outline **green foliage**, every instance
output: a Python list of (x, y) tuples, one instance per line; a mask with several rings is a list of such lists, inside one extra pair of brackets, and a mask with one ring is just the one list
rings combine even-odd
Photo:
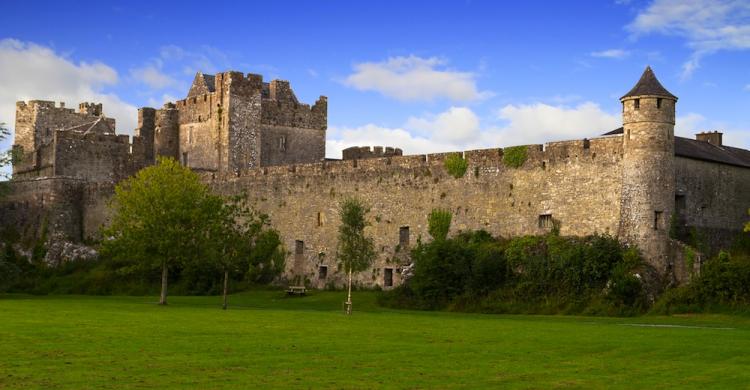
[(503, 162), (505, 166), (512, 168), (519, 168), (526, 162), (528, 153), (526, 146), (516, 146), (512, 147), (508, 147), (503, 149)]
[(8, 290), (12, 286), (17, 283), (21, 273), (21, 270), (17, 264), (16, 254), (11, 245), (7, 244), (5, 245), (0, 245), (0, 293)]
[(613, 237), (596, 235), (582, 238), (567, 237), (551, 234), (544, 236), (526, 236), (508, 240), (496, 239), (483, 231), (461, 233), (452, 239), (436, 240), (428, 244), (420, 244), (412, 252), (414, 267), (412, 278), (403, 286), (385, 295), (384, 302), (394, 306), (428, 309), (451, 308), (449, 309), (489, 312), (582, 313), (597, 305), (596, 311), (608, 314), (634, 314), (643, 311), (647, 305), (643, 283), (634, 271), (644, 266), (635, 250), (626, 250)]
[(750, 254), (741, 252), (731, 252), (722, 251), (716, 256), (703, 264), (699, 275), (694, 275), (690, 283), (670, 290), (662, 297), (654, 308), (654, 312), (667, 313), (747, 310), (750, 305)]
[[(14, 154), (12, 150), (5, 151), (0, 151), (0, 170), (5, 167), (11, 164), (14, 160)], [(10, 131), (5, 123), (0, 123), (0, 141), (4, 140), (10, 136)], [(0, 177), (4, 178), (8, 178), (8, 175), (0, 171)]]
[(428, 220), (428, 231), (434, 240), (445, 240), (449, 232), (452, 218), (452, 214), (450, 210), (442, 209), (433, 209), (429, 215)]
[(447, 155), (444, 161), (444, 166), (449, 174), (456, 178), (460, 178), (464, 176), (468, 167), (468, 163), (463, 157), (460, 153), (452, 153)]
[(695, 250), (691, 247), (686, 245), (684, 249), (684, 253), (683, 254), (685, 262), (685, 264), (690, 273), (692, 273), (694, 268), (696, 258), (696, 254)]
[[(746, 223), (744, 227), (744, 231), (746, 232), (750, 232), (750, 221)], [(750, 209), (748, 209), (748, 213), (750, 216)]]
[(375, 257), (374, 247), (372, 239), (365, 235), (364, 229), (368, 225), (366, 221), (366, 215), (369, 211), (359, 199), (353, 198), (348, 198), (341, 203), (340, 208), (340, 214), (341, 224), (338, 230), (338, 249), (337, 253), (338, 259), (344, 266), (345, 271), (355, 273), (368, 269)]

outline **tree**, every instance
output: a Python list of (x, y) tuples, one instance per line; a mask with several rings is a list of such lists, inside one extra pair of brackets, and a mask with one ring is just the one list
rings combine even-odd
[(202, 183), (197, 175), (171, 158), (159, 158), (157, 165), (145, 168), (132, 177), (117, 185), (111, 205), (114, 214), (111, 225), (103, 230), (102, 252), (122, 261), (132, 261), (138, 266), (149, 269), (157, 267), (161, 269), (161, 291), (159, 304), (167, 305), (167, 288), (170, 266), (194, 260), (201, 252), (201, 245), (205, 244), (210, 224), (215, 223), (215, 215), (220, 205), (220, 199), (210, 194), (206, 185)]
[[(747, 222), (744, 227), (744, 231), (746, 232), (750, 232), (750, 222)], [(748, 213), (750, 216), (750, 209), (748, 209)]]
[(345, 303), (345, 308), (346, 314), (351, 314), (352, 308), (351, 296), (352, 274), (366, 270), (375, 258), (375, 253), (372, 238), (365, 236), (364, 229), (368, 224), (366, 221), (366, 215), (369, 211), (360, 200), (354, 198), (350, 198), (343, 201), (340, 206), (340, 211), (341, 225), (339, 226), (337, 255), (339, 260), (343, 265), (348, 275), (348, 297)]
[(268, 228), (268, 219), (266, 215), (258, 213), (248, 205), (245, 196), (240, 196), (225, 200), (214, 196), (210, 207), (214, 210), (210, 214), (214, 216), (210, 225), (208, 237), (212, 257), (223, 272), (223, 292), (222, 309), (227, 310), (228, 285), (231, 273), (244, 270), (257, 282), (269, 282), (283, 270), (284, 264), (284, 257), (281, 251), (281, 241), (277, 232)]
[[(12, 150), (8, 150), (0, 153), (0, 169), (1, 169), (11, 164), (13, 159), (13, 155)], [(0, 142), (6, 139), (10, 136), (10, 132), (5, 123), (0, 123)], [(5, 173), (0, 170), (0, 177), (6, 178), (9, 176)]]
[(451, 225), (452, 215), (449, 210), (441, 209), (433, 209), (429, 215), (428, 220), (428, 231), (434, 240), (444, 240), (446, 239)]

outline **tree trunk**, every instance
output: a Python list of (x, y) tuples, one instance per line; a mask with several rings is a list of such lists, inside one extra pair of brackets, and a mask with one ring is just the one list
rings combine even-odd
[(228, 275), (229, 277), (228, 269), (225, 269), (224, 276), (223, 297), (223, 304), (222, 309), (225, 310), (227, 309), (227, 304), (228, 284)]
[(351, 291), (352, 279), (352, 271), (351, 266), (349, 270), (348, 281), (348, 296), (347, 301), (345, 304), (345, 312), (347, 315), (351, 315), (352, 311)]
[(168, 270), (167, 263), (165, 260), (162, 265), (161, 291), (161, 294), (159, 304), (162, 305), (167, 305), (167, 292), (168, 274)]

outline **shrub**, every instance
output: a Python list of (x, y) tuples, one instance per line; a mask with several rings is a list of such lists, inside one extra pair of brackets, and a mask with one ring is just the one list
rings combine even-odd
[(463, 158), (461, 154), (457, 153), (452, 153), (445, 158), (444, 163), (445, 168), (449, 174), (456, 178), (460, 178), (464, 176), (468, 167), (467, 161)]
[(434, 240), (442, 240), (446, 239), (450, 228), (452, 218), (452, 214), (449, 210), (441, 209), (433, 209), (429, 215), (428, 220), (428, 232)]
[(516, 146), (504, 148), (503, 153), (503, 162), (505, 166), (512, 168), (519, 168), (525, 163), (527, 159), (527, 155), (528, 151), (526, 146)]

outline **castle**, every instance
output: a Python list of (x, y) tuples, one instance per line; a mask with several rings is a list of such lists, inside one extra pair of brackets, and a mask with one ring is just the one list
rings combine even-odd
[[(288, 253), (284, 278), (317, 287), (344, 284), (344, 274), (335, 257), (339, 201), (355, 195), (370, 205), (370, 228), (378, 256), (371, 270), (358, 274), (359, 284), (389, 288), (402, 282), (402, 272), (409, 263), (408, 249), (420, 238), (427, 241), (427, 216), (433, 208), (448, 208), (454, 213), (452, 231), (480, 229), (505, 237), (549, 232), (556, 223), (562, 235), (611, 234), (627, 244), (637, 245), (646, 260), (662, 274), (685, 282), (702, 264), (685, 258), (685, 245), (669, 236), (674, 228), (699, 230), (710, 250), (726, 246), (741, 231), (750, 202), (750, 151), (725, 145), (719, 132), (700, 133), (695, 140), (674, 136), (676, 98), (661, 85), (649, 67), (633, 88), (621, 98), (623, 127), (597, 137), (502, 149), (488, 149), (456, 152), (469, 164), (465, 175), (456, 178), (447, 172), (444, 162), (449, 153), (404, 156), (400, 148), (356, 147), (345, 150), (341, 161), (325, 159), (325, 133), (327, 126), (327, 99), (321, 96), (313, 106), (299, 103), (287, 81), (275, 80), (265, 84), (259, 75), (229, 72), (213, 75), (197, 74), (185, 100), (165, 104), (161, 109), (143, 108), (138, 111), (138, 126), (133, 137), (115, 134), (115, 121), (104, 116), (101, 105), (82, 103), (78, 112), (47, 101), (17, 102), (15, 149), (23, 158), (14, 166), (10, 192), (0, 205), (0, 220), (5, 227), (12, 226), (23, 236), (78, 243), (95, 238), (109, 216), (107, 204), (116, 183), (155, 161), (156, 156), (170, 156), (198, 172), (215, 191), (225, 194), (247, 193), (258, 210), (269, 215), (273, 226), (279, 230)], [(507, 164), (503, 156), (512, 150), (522, 157), (518, 165)]]

